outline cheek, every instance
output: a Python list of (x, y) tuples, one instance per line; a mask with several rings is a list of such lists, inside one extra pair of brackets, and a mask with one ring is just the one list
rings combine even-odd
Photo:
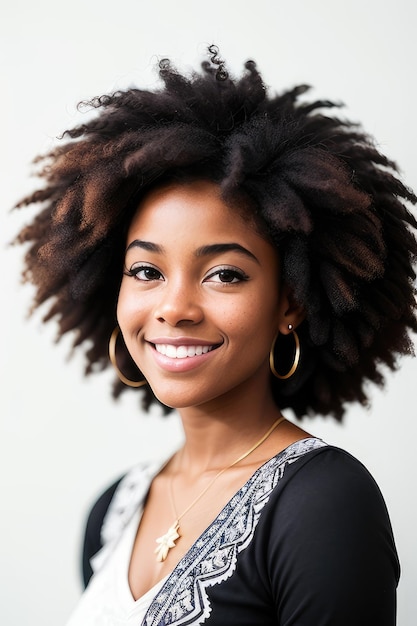
[(122, 324), (124, 319), (126, 306), (127, 302), (126, 291), (123, 286), (123, 280), (122, 282), (118, 296), (116, 312), (117, 320), (119, 324), (119, 326)]
[(276, 302), (263, 300), (260, 305), (260, 298), (258, 297), (250, 301), (245, 300), (239, 303), (233, 303), (233, 306), (218, 310), (218, 319), (223, 320), (222, 324), (225, 331), (232, 340), (235, 337), (240, 339), (244, 337), (248, 344), (255, 344), (262, 343), (271, 344), (278, 328), (278, 319)]
[(126, 284), (122, 281), (118, 299), (116, 312), (118, 323), (122, 331), (122, 332), (128, 330), (130, 326), (136, 323), (141, 314), (140, 299), (128, 288)]

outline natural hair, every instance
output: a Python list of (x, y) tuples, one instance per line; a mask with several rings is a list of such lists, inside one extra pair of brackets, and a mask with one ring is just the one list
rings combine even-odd
[[(76, 330), (74, 345), (86, 344), (87, 373), (108, 366), (108, 339), (116, 323), (116, 306), (122, 274), (127, 227), (143, 195), (152, 187), (176, 178), (182, 180), (201, 177), (219, 183), (225, 201), (233, 205), (238, 197), (245, 197), (258, 225), (278, 250), (282, 267), (282, 280), (291, 288), (294, 299), (305, 308), (306, 317), (298, 329), (302, 351), (298, 374), (286, 382), (270, 377), (274, 395), (280, 408), (291, 407), (299, 418), (308, 413), (330, 414), (341, 420), (347, 402), (367, 403), (366, 384), (371, 381), (382, 386), (384, 365), (395, 370), (399, 356), (412, 353), (411, 331), (417, 331), (414, 273), (417, 245), (413, 232), (417, 222), (406, 205), (417, 201), (416, 196), (399, 180), (396, 165), (379, 152), (374, 143), (357, 125), (328, 114), (337, 104), (324, 100), (306, 102), (304, 95), (309, 88), (303, 84), (276, 96), (267, 90), (253, 60), (247, 62), (239, 80), (230, 76), (215, 47), (210, 47), (211, 62), (203, 62), (201, 71), (184, 76), (166, 58), (159, 63), (160, 85), (154, 91), (132, 88), (96, 98), (87, 104), (100, 111), (89, 121), (63, 133), (66, 141), (38, 160), (45, 186), (22, 200), (17, 206), (41, 204), (38, 214), (18, 235), (17, 242), (27, 243), (24, 277), (36, 286), (34, 309), (49, 299), (51, 304), (44, 320), (57, 319), (60, 335)], [(118, 357), (120, 368), (129, 378), (142, 378), (126, 353)], [(148, 386), (140, 391), (145, 408), (157, 401)], [(277, 350), (277, 359), (292, 355), (291, 337)], [(117, 396), (125, 386), (117, 382), (113, 391)]]

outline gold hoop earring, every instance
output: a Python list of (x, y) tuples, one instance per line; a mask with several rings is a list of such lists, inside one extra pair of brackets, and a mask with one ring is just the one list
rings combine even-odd
[(279, 333), (275, 337), (270, 350), (269, 358), (270, 368), (273, 375), (280, 380), (284, 380), (290, 378), (295, 372), (298, 366), (300, 357), (300, 343), (298, 335), (290, 323), (288, 327), (292, 334), (294, 338), (295, 344), (295, 351), (294, 360), (292, 365), (289, 371), (284, 375), (279, 374), (275, 368), (274, 357), (274, 350), (275, 346)]
[(139, 381), (132, 381), (125, 377), (119, 369), (117, 365), (116, 358), (116, 343), (120, 330), (120, 329), (117, 325), (111, 335), (109, 342), (109, 357), (112, 364), (115, 369), (118, 376), (121, 381), (128, 386), (136, 388), (147, 384), (147, 380)]

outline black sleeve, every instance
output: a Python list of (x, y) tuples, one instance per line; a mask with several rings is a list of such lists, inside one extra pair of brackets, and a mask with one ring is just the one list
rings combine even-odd
[(269, 577), (276, 603), (275, 609), (280, 626), (394, 626), (396, 622), (396, 591), (399, 575), (399, 565), (390, 523), (384, 500), (375, 482), (363, 465), (348, 454), (338, 449), (331, 448), (320, 451), (298, 467), (296, 463), (288, 468), (290, 477), (275, 504), (271, 502), (270, 512), (267, 517), (269, 542), (267, 554)]
[(82, 574), (85, 587), (86, 587), (93, 573), (90, 563), (90, 559), (99, 551), (102, 546), (101, 538), (100, 534), (103, 520), (116, 489), (121, 479), (107, 489), (98, 499), (93, 506), (89, 514), (86, 525), (82, 553)]

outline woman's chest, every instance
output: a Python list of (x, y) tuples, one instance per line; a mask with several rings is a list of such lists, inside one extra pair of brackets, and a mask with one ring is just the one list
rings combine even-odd
[(222, 511), (247, 477), (243, 474), (219, 481), (214, 494), (208, 493), (191, 507), (202, 485), (187, 490), (184, 485), (180, 485), (180, 496), (176, 492), (177, 502), (172, 499), (174, 495), (169, 488), (168, 481), (160, 478), (153, 483), (150, 489), (133, 545), (129, 566), (128, 579), (133, 598), (139, 598), (158, 582), (172, 572), (200, 538), (210, 534), (210, 529), (218, 516)]

